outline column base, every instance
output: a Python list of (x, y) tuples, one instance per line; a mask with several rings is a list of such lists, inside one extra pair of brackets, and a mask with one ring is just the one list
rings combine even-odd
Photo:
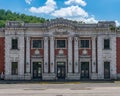
[(120, 74), (117, 74), (117, 79), (120, 79)]
[(117, 75), (115, 74), (111, 74), (111, 79), (117, 79)]
[(67, 73), (67, 75), (66, 79), (69, 80), (80, 80), (80, 73)]
[(97, 73), (92, 73), (91, 75), (91, 79), (95, 80), (98, 79)]
[(54, 73), (43, 73), (42, 78), (42, 80), (56, 80), (56, 74)]
[(25, 78), (23, 79), (27, 80), (31, 80), (31, 74), (29, 73), (25, 73)]

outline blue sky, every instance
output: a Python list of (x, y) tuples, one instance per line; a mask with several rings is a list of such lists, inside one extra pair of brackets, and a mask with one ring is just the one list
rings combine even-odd
[(30, 15), (32, 15), (40, 17), (48, 18), (48, 19), (60, 17), (67, 18), (69, 19), (81, 21), (81, 20), (88, 23), (94, 23), (100, 20), (107, 20), (111, 21), (113, 20), (117, 22), (118, 25), (120, 21), (120, 0), (0, 0), (0, 9), (10, 10), (14, 12), (20, 13), (24, 13)]

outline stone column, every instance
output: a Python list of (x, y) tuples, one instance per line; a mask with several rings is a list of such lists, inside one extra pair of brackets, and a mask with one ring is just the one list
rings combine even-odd
[(91, 67), (92, 65), (92, 70), (91, 79), (97, 79), (96, 68), (96, 37), (94, 37), (96, 36), (92, 37), (92, 62)]
[(25, 45), (24, 47), (25, 41), (24, 35), (20, 36), (19, 36), (18, 40), (19, 52), (19, 56), (18, 69), (19, 73), (17, 73), (21, 76), (19, 77), (24, 76), (24, 62), (25, 64), (24, 59), (24, 55), (25, 49), (24, 51)]
[(74, 37), (74, 72), (77, 73), (78, 73), (78, 63), (79, 57), (78, 52), (79, 54), (78, 47), (78, 37)]
[(44, 73), (48, 73), (48, 37), (44, 37)]
[(53, 73), (54, 73), (54, 37), (50, 37), (50, 72)]
[(68, 40), (68, 73), (72, 73), (72, 62), (73, 64), (72, 59), (72, 37), (69, 37)]
[(96, 73), (96, 37), (92, 37), (92, 73)]
[(26, 73), (29, 74), (30, 72), (30, 37), (26, 37)]
[(7, 35), (7, 37), (5, 34), (5, 79), (9, 79), (9, 77), (11, 74), (11, 65), (10, 56), (11, 42), (11, 37)]

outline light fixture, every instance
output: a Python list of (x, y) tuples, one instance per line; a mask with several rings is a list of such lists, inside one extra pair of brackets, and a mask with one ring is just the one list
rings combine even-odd
[(53, 65), (53, 63), (50, 64)]
[(47, 65), (47, 62), (45, 62), (45, 65)]

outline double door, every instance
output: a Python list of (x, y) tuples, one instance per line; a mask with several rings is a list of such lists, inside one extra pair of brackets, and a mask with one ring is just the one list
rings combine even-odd
[(65, 62), (57, 62), (57, 78), (60, 79), (65, 79)]
[(81, 62), (81, 79), (89, 79), (89, 62)]
[(40, 62), (33, 62), (33, 78), (42, 78), (42, 63)]

